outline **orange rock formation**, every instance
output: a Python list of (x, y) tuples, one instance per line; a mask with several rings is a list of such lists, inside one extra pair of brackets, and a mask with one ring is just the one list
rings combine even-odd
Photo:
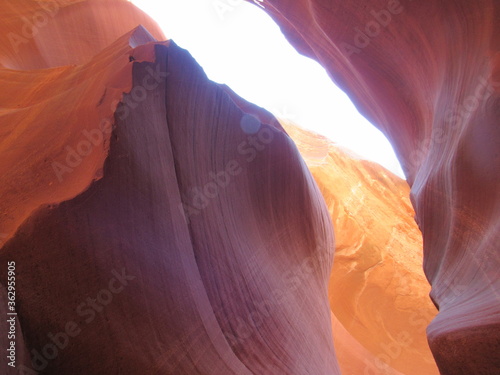
[[(33, 57), (16, 57), (7, 49), (0, 74), (6, 85), (2, 93), (1, 169), (9, 185), (1, 185), (1, 230), (6, 238), (0, 252), (0, 263), (15, 262), (17, 369), (2, 364), (2, 371), (53, 374), (192, 374), (339, 373), (333, 348), (327, 290), (333, 252), (333, 236), (330, 219), (318, 189), (292, 141), (277, 122), (265, 112), (240, 99), (240, 105), (270, 118), (261, 122), (240, 110), (228, 89), (210, 82), (188, 53), (172, 43), (158, 43), (142, 26), (145, 17), (126, 2), (60, 2), (6, 4), (13, 10), (5, 18), (35, 19), (49, 4), (60, 8), (50, 21), (57, 38), (40, 30), (25, 46)], [(62, 56), (83, 43), (82, 36), (91, 44), (75, 57), (71, 53), (61, 57), (43, 53), (45, 47)], [(4, 41), (22, 26), (11, 20), (4, 30)], [(0, 282), (7, 287), (7, 274), (1, 271)], [(2, 290), (2, 306), (8, 306)], [(66, 33), (57, 33), (59, 25)]]
[(422, 270), (422, 236), (414, 220), (414, 213), (409, 200), (409, 188), (406, 182), (375, 163), (359, 160), (321, 136), (284, 122), (285, 130), (296, 143), (314, 177), (325, 199), (332, 219), (336, 242), (334, 264), (330, 278), (329, 290), (335, 346), (340, 366), (344, 375), (371, 374), (397, 374), (428, 375), (439, 374), (427, 343), (425, 328), (435, 315), (436, 310), (429, 298), (430, 288)]
[[(164, 38), (156, 24), (126, 1), (115, 0), (2, 1), (0, 32), (1, 55), (0, 170), (4, 183), (0, 185), (0, 313), (13, 306), (17, 369), (1, 362), (4, 373), (49, 374), (341, 374), (436, 374), (422, 332), (434, 312), (426, 297), (426, 282), (419, 270), (419, 237), (414, 228), (406, 183), (368, 162), (355, 161), (317, 137), (288, 126), (319, 184), (314, 179), (290, 138), (272, 115), (208, 80), (189, 54)], [(369, 3), (309, 0), (290, 2), (275, 0), (264, 5), (299, 49), (322, 62), (339, 84), (349, 92), (363, 112), (389, 135), (408, 173), (417, 219), (424, 235), (424, 267), (432, 286), (432, 298), (441, 311), (427, 331), (441, 374), (495, 374), (498, 369), (498, 256), (499, 230), (498, 79), (496, 3), (459, 1), (435, 3), (379, 1)], [(15, 261), (15, 304), (10, 306), (5, 265)], [(330, 277), (334, 246), (332, 220), (336, 228), (336, 262)], [(333, 350), (332, 328), (341, 368)], [(2, 334), (2, 348), (12, 345)]]

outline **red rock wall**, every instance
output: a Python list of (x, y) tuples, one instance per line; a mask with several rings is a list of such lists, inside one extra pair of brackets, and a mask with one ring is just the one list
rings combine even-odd
[[(18, 329), (34, 362), (27, 361), (23, 340), (18, 338), (18, 369), (14, 370), (2, 363), (2, 371), (51, 374), (243, 374), (290, 373), (339, 374), (334, 352), (327, 292), (334, 245), (330, 218), (318, 188), (292, 141), (276, 121), (264, 122), (242, 112), (238, 104), (270, 120), (269, 114), (236, 97), (227, 89), (210, 82), (188, 53), (171, 43), (148, 43), (154, 39), (139, 27), (101, 49), (96, 45), (96, 54), (71, 65), (39, 70), (0, 70), (6, 84), (2, 96), (2, 171), (9, 182), (0, 189), (2, 231), (5, 241), (0, 252), (2, 268), (8, 261), (16, 263), (16, 306)], [(7, 286), (7, 275), (1, 270), (0, 283)], [(68, 11), (86, 4), (68, 4)], [(75, 34), (72, 42), (81, 43)], [(6, 303), (2, 289), (2, 306)], [(97, 3), (89, 2), (89, 10)]]
[[(353, 359), (350, 371), (377, 372), (363, 363), (381, 361), (388, 333), (398, 331), (425, 291), (420, 283), (407, 298), (406, 313), (396, 312), (390, 329), (381, 330), (363, 315), (374, 336), (360, 346), (364, 333), (358, 321), (349, 321), (353, 305), (331, 293), (332, 316), (328, 304), (328, 280), (333, 252), (331, 221), (317, 187), (293, 143), (271, 116), (209, 81), (186, 53), (171, 43), (150, 43), (164, 38), (154, 23), (126, 1), (4, 1), (0, 27), (0, 76), (4, 84), (0, 94), (0, 170), (4, 183), (0, 185), (0, 264), (16, 261), (16, 288), (18, 363), (48, 374), (248, 374), (338, 374), (330, 327), (332, 321), (340, 354)], [(403, 2), (342, 3), (273, 1), (263, 5), (281, 24), (293, 44), (325, 65), (334, 79), (349, 92), (363, 112), (389, 135), (408, 173), (417, 218), (424, 235), (424, 264), (440, 314), (429, 328), (429, 342), (442, 374), (494, 374), (498, 372), (498, 263), (499, 223), (498, 88), (499, 76), (496, 2), (417, 3)], [(340, 214), (333, 218), (342, 229), (337, 248), (359, 234), (355, 227), (371, 217), (357, 213), (356, 221)], [(406, 353), (389, 358), (392, 374), (418, 371), (419, 362)], [(354, 277), (351, 259), (344, 259), (337, 264), (329, 285), (341, 285), (345, 276)], [(369, 278), (360, 282), (359, 307), (375, 305), (373, 285)], [(391, 269), (408, 271), (412, 262), (394, 262), (402, 255), (396, 252), (384, 253)], [(368, 268), (372, 277), (383, 279), (361, 253), (350, 257)], [(385, 294), (393, 297), (395, 285), (388, 282)], [(395, 188), (399, 183), (382, 178), (385, 187)], [(421, 342), (413, 353), (427, 356)], [(0, 270), (1, 285), (8, 285), (4, 269)], [(368, 246), (374, 255), (383, 254), (377, 246)], [(421, 371), (435, 371), (431, 363)], [(432, 311), (427, 305), (416, 314)], [(28, 351), (36, 360), (29, 366)], [(2, 286), (1, 304), (7, 306)], [(392, 303), (381, 309), (391, 312)], [(320, 181), (331, 182), (324, 174)]]
[(124, 34), (141, 25), (158, 40), (164, 40), (165, 36), (154, 21), (128, 1), (118, 0), (24, 0), (14, 1), (2, 0), (2, 25), (0, 25), (0, 65), (6, 68), (20, 70), (38, 69), (85, 63)]
[(500, 374), (499, 338), (500, 326), (500, 258), (498, 250), (500, 239), (500, 136), (499, 128), (500, 58), (499, 20), (500, 8), (498, 1), (441, 1), (427, 2), (386, 0), (366, 1), (305, 0), (296, 1), (273, 0), (264, 3), (266, 10), (281, 26), (288, 39), (301, 52), (318, 60), (328, 71), (335, 82), (348, 93), (362, 113), (388, 136), (394, 146), (411, 185), (411, 199), (416, 211), (416, 219), (424, 237), (424, 270), (432, 286), (431, 297), (441, 312), (428, 328), (429, 343), (442, 374)]
[[(132, 49), (155, 39), (142, 27), (135, 29), (142, 23), (148, 26), (150, 31), (163, 40), (161, 31), (130, 3), (120, 1), (118, 6), (112, 1), (98, 2), (92, 1), (86, 6), (77, 1), (72, 6), (70, 1), (21, 1), (13, 3), (5, 0), (1, 8), (8, 10), (2, 14), (0, 29), (0, 63), (6, 67), (0, 73), (4, 88), (0, 93), (2, 128), (0, 170), (4, 182), (0, 187), (0, 227), (1, 241), (5, 241), (28, 215), (41, 204), (61, 201), (72, 197), (87, 187), (94, 178), (99, 178), (108, 147), (113, 115), (124, 91), (130, 91), (132, 83), (131, 55), (137, 61), (155, 59), (151, 47)], [(109, 16), (113, 12), (114, 22), (108, 19), (106, 32), (94, 27), (85, 35), (81, 31)], [(88, 133), (102, 132), (102, 139), (90, 145), (90, 150), (85, 149)], [(59, 48), (50, 54), (42, 54), (44, 49)], [(57, 32), (53, 29), (63, 28), (65, 32)], [(101, 10), (96, 16), (95, 6)], [(71, 49), (78, 49), (79, 53), (72, 53)], [(38, 28), (33, 24), (38, 19)], [(82, 35), (87, 36), (84, 43)]]

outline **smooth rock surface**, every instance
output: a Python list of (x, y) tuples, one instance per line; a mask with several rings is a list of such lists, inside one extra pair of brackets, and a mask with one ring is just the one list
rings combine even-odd
[[(323, 199), (311, 175), (292, 141), (275, 120), (266, 124), (242, 112), (228, 89), (210, 82), (188, 53), (171, 43), (156, 43), (141, 27), (121, 37), (81, 65), (31, 71), (1, 70), (17, 91), (3, 94), (8, 116), (16, 116), (18, 103), (24, 112), (17, 118), (2, 117), (3, 144), (17, 147), (3, 149), (2, 165), (12, 184), (1, 191), (3, 231), (8, 235), (0, 253), (0, 263), (16, 262), (16, 310), (33, 364), (22, 363), (24, 372), (51, 374), (323, 374), (339, 374), (334, 352), (327, 292), (334, 244), (330, 218)], [(246, 102), (245, 107), (272, 119), (268, 113)], [(6, 286), (6, 274), (0, 273), (0, 282)]]
[(386, 134), (396, 150), (411, 187), (411, 199), (416, 212), (416, 219), (423, 234), (424, 252), (424, 270), (432, 286), (431, 296), (440, 312), (428, 328), (429, 343), (442, 374), (500, 374), (500, 214), (500, 132), (499, 128), (500, 60), (500, 3), (492, 0), (470, 1), (466, 0), (429, 2), (387, 0), (363, 1), (320, 0), (273, 0), (264, 3), (265, 10), (276, 20), (291, 43), (301, 52), (319, 61), (338, 85), (345, 90), (363, 114)]
[[(405, 183), (369, 163), (355, 161), (310, 134), (289, 135), (296, 141), (316, 179), (317, 185), (290, 138), (270, 114), (237, 97), (229, 88), (212, 84), (185, 51), (167, 41), (152, 20), (127, 2), (114, 0), (3, 2), (0, 30), (0, 77), (4, 86), (0, 93), (0, 230), (0, 263), (17, 262), (18, 361), (25, 373), (64, 374), (339, 374), (436, 374), (421, 332), (435, 311), (426, 298), (427, 289), (417, 256), (420, 240), (412, 224)], [(293, 3), (278, 0), (264, 4), (299, 50), (319, 60), (356, 102), (361, 110), (390, 137), (409, 177), (417, 219), (424, 235), (424, 267), (432, 286), (432, 298), (441, 311), (428, 330), (430, 345), (442, 374), (496, 374), (499, 370), (499, 169), (498, 97), (500, 77), (498, 50), (498, 10), (495, 2), (371, 2), (297, 1)], [(336, 225), (337, 259), (329, 279), (334, 245), (331, 221)], [(0, 270), (1, 304), (6, 306), (4, 269)], [(365, 43), (357, 31), (374, 34)], [(356, 176), (368, 185), (361, 187), (352, 184)], [(333, 349), (332, 328), (340, 364), (340, 369)], [(27, 352), (36, 358), (30, 367)]]

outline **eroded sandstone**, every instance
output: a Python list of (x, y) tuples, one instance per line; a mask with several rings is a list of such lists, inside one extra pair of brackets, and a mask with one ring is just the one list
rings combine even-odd
[(426, 2), (384, 0), (370, 1), (301, 0), (294, 2), (277, 0), (266, 2), (265, 9), (278, 23), (292, 44), (301, 52), (319, 61), (328, 71), (334, 81), (347, 92), (362, 113), (388, 136), (401, 162), (411, 188), (411, 196), (418, 224), (423, 234), (425, 273), (432, 286), (431, 297), (440, 312), (428, 328), (429, 343), (442, 374), (491, 374), (500, 372), (499, 340), (500, 312), (500, 289), (498, 245), (500, 241), (500, 135), (498, 126), (500, 82), (499, 69), (499, 3), (491, 0)]

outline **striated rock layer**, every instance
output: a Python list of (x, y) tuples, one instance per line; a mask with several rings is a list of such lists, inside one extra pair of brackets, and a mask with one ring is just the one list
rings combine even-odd
[[(0, 168), (7, 183), (0, 186), (0, 222), (5, 241), (0, 251), (0, 263), (16, 262), (17, 368), (7, 367), (2, 354), (2, 373), (85, 374), (340, 374), (333, 348), (328, 292), (334, 242), (330, 216), (316, 184), (291, 139), (269, 114), (239, 98), (227, 88), (211, 83), (187, 52), (169, 42), (159, 43), (141, 26), (112, 41), (117, 30), (143, 21), (129, 5), (114, 1), (74, 1), (61, 5), (52, 25), (72, 24), (64, 35), (39, 33), (25, 48), (32, 48), (32, 60), (5, 52), (0, 75), (5, 84), (1, 99), (3, 107), (0, 119)], [(41, 53), (54, 44), (59, 55), (73, 44), (80, 45), (82, 32), (95, 54), (64, 58)], [(33, 12), (33, 2), (21, 2), (5, 19)], [(99, 7), (110, 12), (116, 6), (119, 12), (96, 24), (90, 21)], [(16, 32), (18, 23), (9, 23), (3, 33)], [(7, 275), (1, 270), (0, 283), (7, 286)], [(7, 306), (3, 287), (0, 294), (2, 306)], [(239, 107), (256, 114), (261, 120), (244, 113)]]
[(490, 0), (473, 1), (465, 0), (422, 2), (407, 0), (342, 1), (338, 0), (273, 0), (265, 3), (266, 10), (281, 26), (284, 33), (300, 52), (318, 60), (328, 71), (335, 82), (348, 93), (362, 113), (388, 136), (395, 148), (411, 186), (411, 199), (416, 211), (416, 219), (423, 234), (424, 252), (424, 270), (432, 286), (431, 297), (440, 312), (427, 329), (430, 346), (442, 374), (500, 374), (500, 259), (498, 246), (500, 242), (500, 132), (499, 128), (500, 58), (500, 3)]
[[(134, 64), (132, 98), (137, 87), (145, 87), (150, 71), (164, 73), (166, 80), (147, 92), (147, 100), (135, 102), (137, 108), (128, 112), (124, 104), (119, 107), (102, 178), (74, 198), (57, 204), (44, 205), (31, 214), (2, 249), (1, 260), (14, 260), (17, 265), (19, 316), (29, 348), (45, 357), (37, 361), (34, 369), (56, 374), (100, 374), (104, 373), (155, 374), (338, 373), (329, 326), (330, 318), (326, 295), (333, 241), (328, 214), (312, 179), (290, 140), (281, 129), (255, 121), (259, 128), (255, 145), (239, 124), (246, 119), (222, 89), (210, 83), (187, 53), (172, 45), (155, 47), (155, 62)], [(51, 335), (66, 330), (74, 332), (67, 347), (54, 359), (47, 356)], [(295, 182), (291, 188), (283, 189), (289, 181)]]
[[(140, 45), (156, 40), (149, 32), (164, 40), (160, 30), (149, 18), (126, 1), (90, 1), (86, 6), (80, 1), (43, 1), (24, 1), (14, 2), (4, 1), (1, 6), (9, 11), (2, 14), (0, 29), (0, 61), (5, 69), (0, 70), (0, 76), (5, 87), (0, 93), (1, 113), (0, 172), (4, 182), (0, 187), (0, 240), (5, 241), (28, 215), (41, 204), (60, 201), (73, 197), (87, 187), (94, 178), (99, 178), (108, 147), (114, 113), (123, 93), (130, 91), (132, 84), (132, 58), (138, 61), (155, 59), (152, 50)], [(101, 131), (103, 138), (87, 146), (89, 134)], [(148, 26), (148, 30), (131, 31), (141, 23)], [(93, 27), (104, 18), (105, 31)], [(88, 31), (85, 42), (80, 41), (83, 29)], [(96, 6), (100, 11), (97, 16)]]
[[(340, 374), (332, 341), (332, 328), (344, 374), (436, 374), (421, 332), (433, 313), (416, 256), (420, 238), (411, 229), (411, 215), (404, 183), (366, 162), (356, 163), (327, 144), (306, 143), (307, 133), (295, 138), (318, 182), (319, 189), (290, 138), (268, 113), (239, 98), (226, 87), (212, 84), (187, 53), (168, 41), (152, 21), (126, 1), (113, 0), (3, 1), (0, 29), (0, 77), (4, 85), (0, 93), (0, 173), (0, 263), (16, 262), (17, 369), (8, 368), (2, 355), (2, 373), (91, 374)], [(432, 298), (441, 311), (428, 330), (430, 344), (442, 374), (494, 374), (498, 372), (498, 208), (498, 63), (495, 9), (490, 1), (425, 4), (410, 2), (337, 3), (324, 1), (273, 2), (264, 4), (298, 48), (323, 63), (337, 82), (352, 95), (366, 115), (390, 136), (407, 172), (425, 248), (425, 269), (432, 286)], [(7, 278), (3, 268), (0, 274), (0, 312), (5, 316)], [(337, 228), (337, 260), (329, 280), (334, 245), (330, 213)], [(350, 184), (356, 177), (369, 184), (363, 190)], [(0, 345), (7, 347), (6, 337), (2, 334)]]

